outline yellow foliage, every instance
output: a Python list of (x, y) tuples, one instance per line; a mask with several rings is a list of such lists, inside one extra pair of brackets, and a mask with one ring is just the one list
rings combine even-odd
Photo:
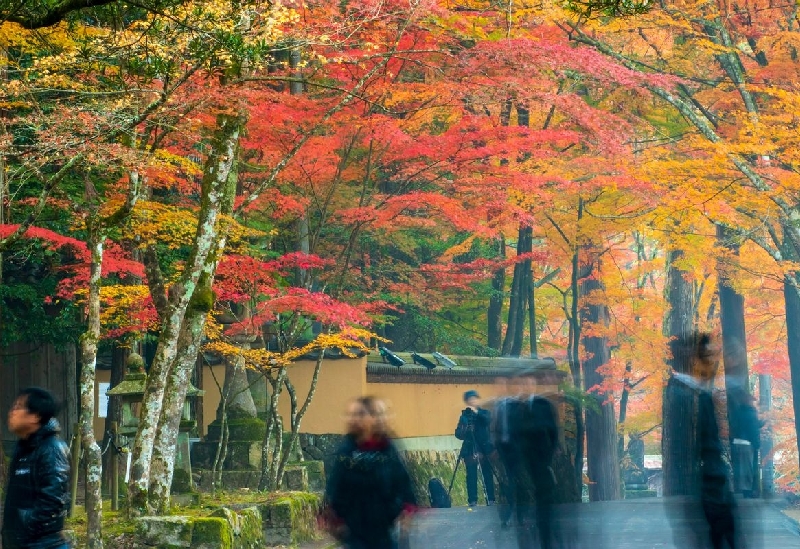
[[(131, 220), (131, 228), (139, 239), (138, 244), (143, 247), (150, 244), (165, 244), (171, 249), (177, 249), (184, 246), (191, 246), (194, 241), (198, 221), (195, 212), (184, 208), (148, 201), (139, 201), (135, 207)], [(231, 217), (225, 216), (219, 220), (220, 232), (227, 232), (228, 242), (226, 248), (228, 252), (235, 253), (247, 247), (249, 240), (266, 236), (266, 233), (243, 226)]]
[(213, 340), (204, 346), (204, 350), (215, 353), (225, 357), (243, 357), (248, 368), (259, 370), (266, 370), (291, 366), (293, 362), (310, 353), (326, 349), (337, 348), (346, 356), (355, 357), (358, 351), (368, 351), (369, 349), (364, 342), (376, 335), (367, 330), (356, 328), (348, 328), (340, 332), (329, 334), (320, 334), (312, 341), (304, 346), (290, 349), (283, 353), (259, 349), (244, 349), (236, 345), (220, 339)]

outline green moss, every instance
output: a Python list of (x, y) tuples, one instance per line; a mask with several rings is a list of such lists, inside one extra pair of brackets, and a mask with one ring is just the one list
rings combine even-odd
[(233, 534), (232, 527), (229, 521), (224, 518), (218, 517), (193, 518), (192, 538), (191, 547), (201, 549), (233, 549)]
[[(266, 430), (266, 425), (264, 421), (258, 418), (246, 417), (248, 418), (239, 418), (229, 419), (227, 423), (229, 431), (229, 441), (249, 441), (258, 442), (262, 441)], [(221, 422), (216, 420), (208, 426), (208, 440), (220, 440), (220, 434)]]
[(248, 549), (255, 549), (263, 546), (263, 525), (260, 512), (256, 507), (251, 507), (239, 511), (239, 528), (238, 539), (236, 544), (237, 548)]
[(319, 539), (319, 533), (317, 529), (317, 518), (321, 503), (321, 499), (319, 495), (307, 492), (291, 492), (279, 497), (275, 502), (275, 506), (287, 506), (292, 533), (292, 543), (297, 544), (311, 540)]
[(306, 470), (309, 490), (312, 492), (319, 493), (324, 492), (326, 479), (325, 472), (324, 461), (309, 460), (307, 461), (289, 462), (286, 466), (287, 471), (291, 468), (303, 467)]

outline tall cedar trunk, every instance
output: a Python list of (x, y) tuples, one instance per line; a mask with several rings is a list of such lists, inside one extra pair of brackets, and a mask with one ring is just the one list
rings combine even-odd
[(535, 299), (535, 292), (536, 284), (531, 270), (530, 276), (528, 300), (528, 316), (529, 332), (530, 354), (531, 358), (538, 358), (538, 345), (537, 341), (538, 337), (537, 333)]
[[(598, 371), (610, 361), (609, 343), (605, 336), (583, 335), (582, 340), (587, 357), (583, 364), (584, 383), (586, 388), (596, 400), (597, 406), (586, 409), (587, 456), (588, 474), (590, 479), (589, 494), (590, 501), (603, 501), (621, 499), (620, 485), (621, 481), (617, 451), (617, 433), (615, 413), (613, 401), (609, 401), (610, 395), (593, 388), (603, 383), (603, 375)], [(603, 291), (603, 285), (599, 279), (600, 263), (598, 259), (592, 274), (581, 281), (581, 298), (589, 298), (589, 302), (582, 307), (581, 326), (592, 325), (602, 330), (609, 325), (608, 311), (605, 305), (596, 302), (596, 294)]]
[(92, 549), (103, 549), (102, 533), (102, 494), (101, 490), (102, 472), (102, 455), (93, 430), (93, 422), (95, 415), (95, 376), (98, 344), (100, 337), (100, 287), (104, 240), (104, 234), (90, 224), (87, 244), (91, 254), (90, 270), (87, 302), (87, 329), (81, 339), (82, 369), (80, 379), (80, 428), (82, 443), (85, 453), (85, 508), (87, 515), (87, 548)]
[[(217, 243), (219, 214), (230, 213), (230, 196), (231, 171), (234, 167), (242, 122), (238, 117), (228, 114), (220, 114), (217, 118), (217, 129), (212, 140), (210, 153), (205, 165), (201, 189), (201, 205), (193, 247), (180, 280), (170, 289), (167, 306), (163, 310), (159, 339), (155, 356), (148, 373), (147, 382), (137, 434), (132, 453), (131, 479), (128, 486), (129, 500), (129, 510), (133, 516), (150, 512), (148, 497), (150, 482), (150, 464), (159, 421), (161, 416), (168, 376), (178, 350), (178, 342), (186, 311), (193, 297), (208, 256)], [(213, 301), (213, 295), (197, 297), (198, 302)], [(158, 290), (153, 292), (151, 287), (151, 294), (158, 295)], [(148, 283), (153, 284), (148, 276)]]
[[(506, 268), (500, 268), (495, 271), (492, 277), (492, 288), (487, 315), (487, 346), (502, 352), (503, 339), (502, 326), (502, 309), (505, 298), (505, 290)], [(502, 104), (500, 114), (500, 122), (502, 126), (509, 126), (511, 112), (513, 104), (509, 98)], [(502, 260), (506, 258), (506, 251), (505, 236), (501, 233), (497, 240), (498, 252), (496, 257)], [(490, 213), (488, 221), (492, 221), (496, 214)], [(508, 163), (507, 159), (502, 159), (500, 164), (504, 165)]]
[[(574, 245), (571, 263), (570, 294), (569, 310), (565, 312), (569, 321), (568, 344), (568, 354), (570, 370), (574, 386), (577, 391), (583, 391), (584, 387), (580, 359), (580, 347), (581, 329), (579, 315), (579, 281), (582, 276), (580, 271), (579, 248)], [(584, 407), (580, 400), (576, 399), (573, 404), (574, 415), (576, 427), (576, 450), (574, 466), (575, 481), (579, 494), (582, 494), (583, 482), (583, 469), (585, 450), (585, 428)], [(578, 202), (577, 223), (581, 221), (583, 213), (583, 202), (580, 197)], [(564, 307), (567, 308), (566, 297)]]
[[(491, 282), (491, 292), (487, 316), (487, 346), (500, 352), (502, 343), (502, 308), (504, 300), (505, 279), (506, 277), (505, 268), (499, 268), (494, 272)], [(505, 240), (502, 236), (497, 239), (498, 252), (497, 257), (501, 260), (505, 258)]]
[[(737, 387), (743, 389), (749, 394), (748, 369), (745, 321), (744, 310), (744, 297), (734, 289), (730, 281), (731, 271), (737, 266), (720, 264), (718, 270), (719, 302), (722, 334), (723, 360), (726, 390), (729, 395)], [(739, 247), (733, 240), (733, 233), (722, 226), (717, 225), (717, 239), (719, 244), (729, 250), (731, 260), (735, 260), (739, 254)], [(727, 399), (727, 405), (728, 422), (731, 426), (733, 399)], [(731, 452), (731, 464), (734, 471), (738, 470), (738, 454)]]
[[(526, 314), (531, 298), (532, 279), (531, 258), (527, 258), (521, 262), (520, 277), (519, 296), (515, 312), (516, 318), (512, 344), (510, 350), (510, 356), (520, 356), (522, 351), (522, 347), (524, 340), (524, 329), (526, 321)], [(519, 236), (518, 255), (525, 254), (529, 254), (532, 250), (532, 227), (523, 227), (519, 229)]]
[[(786, 275), (784, 282), (784, 298), (785, 302), (787, 337), (794, 415), (795, 430), (796, 434), (800, 434), (800, 296), (798, 290), (800, 283), (800, 275), (793, 273)], [(797, 437), (799, 448), (800, 446), (800, 436)]]
[(625, 437), (624, 429), (624, 425), (627, 418), (627, 408), (631, 386), (630, 376), (632, 372), (632, 360), (626, 361), (625, 375), (623, 381), (623, 388), (620, 399), (619, 410), (619, 415), (618, 456), (620, 460), (624, 457), (625, 447), (624, 441)]
[[(692, 494), (698, 467), (696, 456), (696, 419), (697, 405), (692, 391), (687, 390), (685, 386), (670, 376), (664, 392), (662, 418), (663, 489), (665, 496)], [(681, 340), (686, 341), (692, 337), (694, 326), (694, 308), (691, 284), (686, 277), (687, 273), (676, 266), (684, 254), (679, 250), (672, 250), (667, 257), (667, 273), (666, 298), (669, 308), (665, 324), (666, 335), (670, 337), (671, 357), (668, 364), (675, 372), (691, 374), (691, 352), (687, 345), (680, 345)]]
[[(518, 262), (514, 267), (510, 294), (506, 333), (503, 342), (501, 352), (502, 356), (510, 356), (513, 343), (514, 335), (516, 332), (516, 324), (519, 317), (517, 313), (517, 308), (524, 307), (525, 299), (524, 294), (521, 293), (520, 288), (522, 280), (521, 272), (522, 268), (522, 264)], [(519, 242), (517, 247), (519, 250)]]
[[(520, 356), (524, 337), (524, 330), (527, 306), (529, 301), (531, 278), (531, 262), (529, 258), (515, 263), (508, 314), (508, 325), (502, 348), (502, 355), (507, 356)], [(532, 227), (520, 227), (518, 232), (517, 251), (517, 256), (530, 253), (532, 249)]]

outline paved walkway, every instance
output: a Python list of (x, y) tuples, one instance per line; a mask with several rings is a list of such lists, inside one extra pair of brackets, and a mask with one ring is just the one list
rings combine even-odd
[[(680, 502), (654, 498), (564, 506), (557, 509), (555, 520), (564, 540), (558, 549), (695, 549), (699, 546), (693, 540), (694, 535), (704, 524), (703, 517), (695, 513), (686, 516), (685, 505)], [(501, 529), (496, 508), (485, 507), (426, 510), (416, 518), (410, 534), (410, 549), (518, 549), (514, 529)], [(739, 506), (742, 528), (747, 535), (745, 549), (800, 549), (800, 539), (788, 518), (771, 505), (759, 501), (745, 500)]]

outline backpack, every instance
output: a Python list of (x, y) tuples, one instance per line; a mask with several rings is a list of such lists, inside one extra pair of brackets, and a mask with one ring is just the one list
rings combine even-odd
[(442, 481), (438, 478), (434, 477), (429, 480), (428, 487), (431, 508), (450, 508), (452, 504), (450, 495), (446, 489)]

